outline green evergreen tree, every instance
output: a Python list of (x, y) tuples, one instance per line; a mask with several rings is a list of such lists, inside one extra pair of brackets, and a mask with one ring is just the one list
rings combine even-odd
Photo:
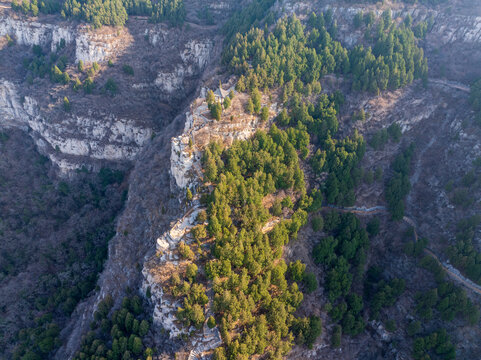
[(69, 112), (71, 109), (71, 105), (67, 97), (65, 96), (63, 100), (63, 107), (65, 111)]
[(253, 105), (253, 110), (255, 113), (259, 113), (261, 109), (261, 95), (258, 89), (256, 87), (252, 92), (251, 97)]
[(265, 107), (262, 107), (261, 112), (261, 121), (265, 122), (266, 121), (268, 120), (269, 116), (269, 110), (267, 106), (263, 106)]

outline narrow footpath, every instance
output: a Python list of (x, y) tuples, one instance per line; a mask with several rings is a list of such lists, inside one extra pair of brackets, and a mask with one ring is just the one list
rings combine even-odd
[[(431, 249), (425, 248), (424, 250), (425, 254), (434, 258), (444, 270), (450, 278), (476, 293), (476, 294), (481, 295), (481, 286), (475, 283), (461, 274), (461, 272), (450, 264), (442, 261), (440, 259)], [(348, 212), (363, 215), (373, 215), (381, 213), (388, 213), (386, 206), (377, 206), (369, 208), (363, 207), (341, 207), (333, 205), (325, 205), (323, 209), (335, 209), (342, 212)], [(404, 215), (403, 220), (405, 222), (413, 228), (414, 232), (415, 241), (419, 240), (415, 222), (410, 218)]]

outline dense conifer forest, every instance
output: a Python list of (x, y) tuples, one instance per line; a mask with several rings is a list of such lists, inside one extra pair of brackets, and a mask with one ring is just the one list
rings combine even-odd
[(81, 20), (91, 23), (94, 27), (98, 28), (104, 25), (121, 26), (125, 25), (129, 15), (133, 15), (148, 16), (152, 22), (168, 21), (173, 25), (177, 25), (182, 24), (185, 18), (185, 10), (183, 0), (160, 0), (156, 1), (144, 0), (87, 0), (83, 1), (69, 0), (47, 0), (39, 2), (35, 0), (19, 2), (16, 0), (12, 0), (12, 8), (25, 14), (36, 16), (40, 13), (48, 14), (57, 13), (66, 18)]

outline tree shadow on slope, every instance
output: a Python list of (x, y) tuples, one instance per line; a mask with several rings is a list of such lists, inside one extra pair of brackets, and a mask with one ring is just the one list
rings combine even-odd
[(0, 266), (0, 309), (2, 313), (0, 347), (4, 355), (10, 353), (16, 344), (15, 355), (19, 357), (29, 353), (45, 358), (58, 343), (59, 328), (65, 323), (79, 301), (93, 290), (107, 254), (107, 242), (114, 234), (114, 219), (121, 208), (126, 195), (126, 186), (121, 172), (104, 169), (99, 175), (80, 171), (74, 181), (62, 181), (56, 178), (51, 165), (47, 158), (39, 154), (28, 135), (18, 130), (2, 132), (0, 146), (2, 154), (0, 161), (0, 215), (1, 219)]

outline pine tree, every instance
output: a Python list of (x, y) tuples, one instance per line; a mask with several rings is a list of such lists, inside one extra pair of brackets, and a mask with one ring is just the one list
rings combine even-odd
[(210, 108), (211, 112), (211, 115), (215, 120), (220, 121), (222, 114), (222, 107), (220, 103), (218, 102), (213, 103)]
[(248, 101), (247, 105), (246, 110), (249, 114), (254, 114), (254, 105), (251, 98), (249, 98)]
[(215, 102), (215, 96), (212, 90), (209, 90), (207, 93), (207, 95), (206, 100), (209, 106)]
[(67, 97), (65, 96), (63, 100), (63, 107), (65, 111), (69, 112), (71, 109), (71, 105)]
[(193, 195), (190, 189), (188, 188), (187, 188), (186, 193), (186, 197), (187, 201), (190, 201), (188, 202), (192, 201), (193, 197)]
[(135, 337), (133, 341), (132, 350), (132, 352), (136, 355), (138, 355), (142, 353), (143, 348), (143, 344), (141, 338), (137, 337)]
[(214, 317), (212, 316), (210, 316), (207, 323), (208, 327), (212, 329), (213, 328), (216, 326), (216, 322)]
[(255, 113), (259, 113), (261, 109), (261, 95), (258, 89), (256, 87), (252, 92), (251, 99), (252, 97), (253, 108)]
[(143, 337), (148, 333), (150, 327), (148, 321), (146, 321), (145, 319), (141, 321), (139, 328), (139, 334), (142, 338)]
[(226, 97), (224, 100), (223, 107), (224, 105), (224, 109), (228, 109), (230, 107), (231, 103), (231, 99), (230, 97)]
[(264, 122), (268, 120), (269, 116), (269, 110), (267, 106), (263, 106), (265, 107), (262, 107), (261, 112), (261, 120)]

